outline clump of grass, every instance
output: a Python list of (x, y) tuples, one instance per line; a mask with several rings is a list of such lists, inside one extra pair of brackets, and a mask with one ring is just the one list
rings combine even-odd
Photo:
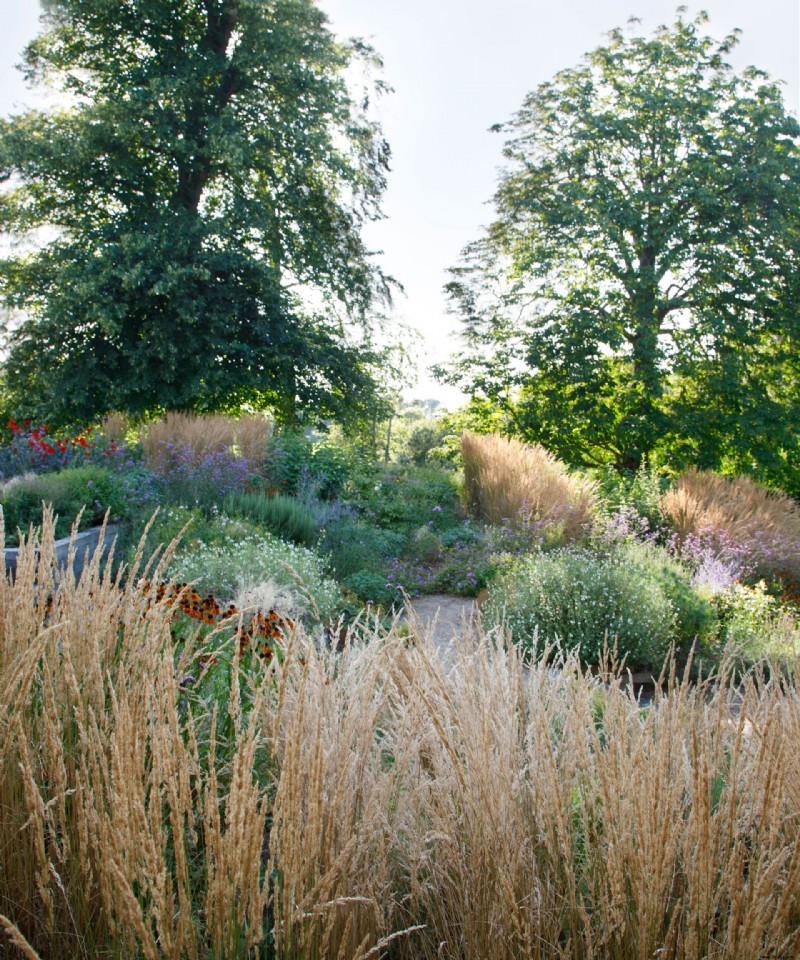
[(792, 581), (800, 581), (800, 507), (791, 497), (763, 486), (745, 476), (727, 477), (691, 468), (680, 476), (673, 487), (661, 499), (662, 513), (681, 541), (700, 536), (707, 538), (716, 535), (722, 542), (739, 544), (744, 550), (756, 577), (782, 576)]
[(312, 546), (318, 538), (316, 525), (312, 511), (299, 498), (280, 495), (269, 496), (263, 493), (246, 493), (241, 492), (229, 494), (225, 499), (222, 506), (223, 511), (232, 516), (243, 517), (262, 526), (274, 535), (301, 545)]
[(544, 527), (559, 527), (564, 540), (572, 540), (581, 535), (591, 521), (596, 509), (595, 487), (588, 481), (570, 474), (564, 464), (540, 446), (528, 446), (516, 440), (496, 435), (481, 436), (471, 433), (464, 433), (461, 446), (464, 467), (465, 491), (468, 508), (484, 519), (496, 524), (520, 519), (528, 525), (539, 524)]
[[(206, 638), (189, 635), (176, 650), (170, 634), (172, 609), (141, 596), (133, 570), (125, 588), (93, 564), (78, 582), (54, 563), (52, 521), (46, 517), (39, 551), (24, 547), (15, 578), (0, 579), (0, 924), (17, 945), (54, 960), (107, 956), (150, 959), (245, 956), (422, 960), (584, 960), (797, 957), (800, 946), (800, 709), (796, 666), (769, 680), (753, 671), (734, 687), (724, 676), (694, 686), (670, 675), (646, 710), (609, 674), (588, 677), (573, 658), (552, 671), (545, 657), (527, 667), (500, 635), (457, 642), (446, 665), (421, 629), (355, 627), (340, 656), (313, 643), (299, 630), (289, 636), (281, 656), (244, 668), (233, 643), (209, 659)], [(201, 695), (212, 671), (219, 671), (219, 701)]]
[(178, 412), (168, 412), (164, 418), (145, 425), (141, 432), (141, 442), (146, 462), (153, 468), (163, 467), (173, 449), (189, 450), (196, 458), (225, 451), (234, 452), (255, 465), (264, 465), (268, 456), (270, 439), (272, 435), (272, 422), (264, 416), (244, 415), (237, 418), (219, 414), (200, 415)]

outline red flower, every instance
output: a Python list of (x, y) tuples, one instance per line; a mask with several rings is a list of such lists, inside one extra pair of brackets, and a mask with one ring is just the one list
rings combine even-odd
[(12, 432), (17, 432), (21, 429), (13, 419), (8, 420), (8, 426)]
[(88, 444), (85, 438), (81, 436), (78, 441), (80, 445), (86, 448), (88, 448)]
[(28, 419), (24, 420), (24, 426), (26, 427), (30, 427), (31, 423), (32, 422)]

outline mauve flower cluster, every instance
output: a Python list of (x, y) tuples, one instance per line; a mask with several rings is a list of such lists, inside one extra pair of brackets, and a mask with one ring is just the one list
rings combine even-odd
[(155, 472), (161, 494), (165, 500), (190, 506), (217, 503), (228, 494), (245, 490), (252, 482), (257, 472), (248, 459), (236, 455), (227, 448), (204, 454), (197, 454), (189, 445), (168, 443), (164, 445), (165, 456), (159, 458)]
[(681, 538), (673, 533), (666, 544), (673, 554), (691, 569), (693, 576), (693, 584), (714, 593), (722, 593), (738, 582), (751, 579), (755, 572), (752, 551), (749, 545), (733, 537), (725, 530), (713, 527), (707, 527)]
[(597, 525), (596, 539), (603, 545), (612, 546), (616, 544), (639, 542), (656, 542), (661, 532), (652, 526), (648, 518), (639, 513), (635, 507), (623, 504), (615, 510)]

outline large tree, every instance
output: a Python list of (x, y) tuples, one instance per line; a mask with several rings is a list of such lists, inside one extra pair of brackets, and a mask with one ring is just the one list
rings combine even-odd
[[(119, 408), (141, 413), (162, 408), (218, 409), (246, 404), (275, 407), (283, 417), (345, 415), (350, 408), (378, 403), (380, 354), (369, 345), (370, 318), (389, 289), (360, 236), (365, 220), (377, 217), (389, 150), (368, 113), (368, 97), (381, 89), (368, 72), (377, 59), (366, 46), (337, 42), (313, 0), (47, 0), (42, 34), (24, 51), (23, 67), (31, 83), (47, 83), (62, 94), (50, 110), (27, 112), (0, 123), (0, 174), (7, 184), (0, 198), (0, 229), (17, 240), (0, 273), (3, 296), (25, 319), (12, 336), (4, 374), (16, 408), (76, 420)], [(344, 72), (366, 75), (364, 97), (352, 95)]]
[(786, 112), (778, 86), (754, 68), (736, 76), (724, 60), (738, 37), (716, 42), (702, 31), (706, 16), (687, 22), (680, 14), (675, 24), (646, 37), (633, 30), (612, 32), (609, 42), (531, 93), (515, 118), (501, 129), (510, 134), (505, 153), (508, 162), (495, 197), (497, 216), (482, 238), (465, 250), (448, 287), (463, 320), (467, 348), (442, 375), (505, 410), (509, 430), (542, 443), (574, 463), (636, 467), (645, 454), (665, 450), (678, 461), (734, 468), (758, 466), (778, 476), (790, 469), (800, 441), (800, 414), (797, 367), (800, 326), (797, 291), (800, 209), (800, 127)]

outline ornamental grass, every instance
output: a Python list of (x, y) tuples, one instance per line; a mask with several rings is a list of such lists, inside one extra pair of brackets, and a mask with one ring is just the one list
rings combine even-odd
[(273, 424), (267, 417), (256, 415), (245, 415), (235, 417), (219, 414), (200, 415), (174, 411), (168, 413), (161, 419), (148, 424), (141, 430), (141, 441), (146, 461), (153, 468), (162, 467), (170, 458), (170, 452), (174, 450), (190, 451), (195, 458), (227, 451), (234, 452), (255, 466), (263, 465), (268, 456)]
[(800, 507), (794, 499), (778, 491), (772, 490), (744, 476), (730, 477), (692, 468), (683, 473), (672, 488), (662, 496), (660, 505), (662, 513), (682, 543), (697, 537), (718, 542), (721, 551), (734, 545), (740, 549), (757, 577), (781, 576), (790, 582), (800, 583)]
[(171, 634), (175, 594), (142, 589), (143, 576), (157, 584), (164, 569), (131, 571), (123, 586), (94, 560), (79, 581), (56, 567), (51, 519), (46, 517), (40, 544), (23, 546), (15, 578), (0, 578), (0, 925), (8, 937), (0, 955), (51, 958), (222, 958), (454, 960), (709, 958), (794, 960), (800, 951), (800, 702), (797, 667), (749, 675), (735, 687), (722, 676), (697, 686), (668, 675), (646, 709), (610, 675), (588, 676), (573, 659), (553, 670), (546, 657), (528, 667), (500, 635), (464, 637), (445, 665), (419, 624), (385, 630), (367, 623), (355, 627), (338, 655), (295, 629), (287, 629), (279, 656), (240, 658), (238, 644), (201, 623), (176, 646)]
[(596, 511), (596, 493), (593, 485), (584, 479), (571, 475), (564, 464), (539, 445), (527, 445), (515, 439), (494, 434), (483, 436), (467, 432), (462, 435), (461, 450), (463, 459), (467, 505), (475, 514), (492, 523), (519, 522), (527, 526), (560, 527), (564, 539), (572, 540), (584, 533)]

